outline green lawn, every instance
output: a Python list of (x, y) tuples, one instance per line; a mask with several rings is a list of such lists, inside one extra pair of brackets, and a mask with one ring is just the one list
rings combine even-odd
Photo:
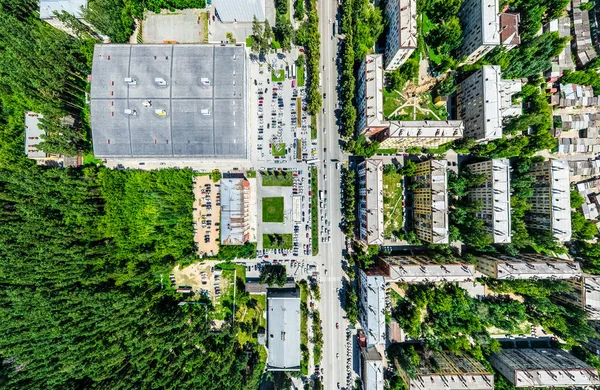
[(237, 337), (240, 344), (245, 346), (246, 342), (257, 344), (257, 336), (255, 332), (248, 332), (247, 329), (252, 329), (254, 323), (259, 327), (266, 328), (266, 321), (264, 315), (266, 311), (266, 295), (252, 294), (251, 293), (249, 302), (236, 311), (236, 323), (239, 324), (243, 323), (247, 326), (241, 326), (237, 333)]
[(293, 249), (293, 243), (292, 234), (263, 234), (263, 248), (270, 249)]
[(283, 82), (285, 79), (285, 73), (283, 69), (278, 69), (280, 70), (272, 70), (272, 81), (275, 82)]
[(384, 211), (384, 238), (390, 238), (393, 236), (393, 232), (401, 229), (403, 225), (402, 184), (402, 175), (396, 172), (388, 173), (384, 172), (383, 179)]
[(291, 172), (287, 171), (261, 171), (262, 182), (262, 186), (293, 186), (293, 176)]
[(317, 139), (317, 127), (316, 118), (315, 116), (311, 116), (311, 138), (312, 140)]
[(284, 197), (271, 197), (267, 198), (262, 198), (262, 222), (273, 222), (280, 223), (284, 222)]
[(380, 149), (382, 148), (378, 149), (376, 153), (379, 154), (395, 154), (397, 153), (397, 149)]
[(246, 46), (250, 48), (251, 47), (252, 47), (253, 40), (253, 36), (251, 35), (246, 38)]
[[(231, 263), (222, 263), (215, 266), (222, 269), (221, 279), (226, 282), (222, 284), (223, 288), (221, 291), (221, 297), (216, 300), (214, 315), (214, 319), (223, 320), (228, 317), (231, 318), (233, 306), (233, 296), (234, 288), (233, 290), (234, 274), (238, 280), (239, 279), (245, 282), (245, 274), (246, 270), (245, 266), (238, 265)], [(241, 309), (240, 304), (240, 297), (243, 295), (236, 295), (236, 313)]]
[(305, 84), (305, 66), (301, 64), (302, 65), (297, 65), (296, 71), (297, 77), (297, 86), (299, 87), (303, 87)]
[(284, 143), (276, 143), (272, 144), (272, 155), (275, 156), (285, 156), (286, 154), (286, 144)]
[(383, 92), (383, 105), (384, 117), (387, 118), (391, 115), (394, 110), (400, 106), (405, 103), (405, 99), (401, 97), (398, 93), (391, 91), (384, 87)]
[(84, 165), (91, 164), (97, 164), (102, 163), (102, 160), (100, 159), (95, 158), (93, 155), (93, 153), (89, 153), (89, 154), (84, 155), (83, 159), (83, 163)]
[(249, 178), (256, 178), (256, 171), (252, 170), (248, 171), (247, 172), (246, 177)]

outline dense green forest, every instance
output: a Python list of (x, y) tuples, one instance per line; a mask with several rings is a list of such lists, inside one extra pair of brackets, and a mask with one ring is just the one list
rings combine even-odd
[[(24, 156), (24, 110), (43, 113), (46, 119), (42, 124), (50, 134), (44, 141), (47, 149), (71, 155), (85, 151), (87, 147), (85, 97), (93, 47), (97, 41), (92, 31), (73, 22), (78, 37), (72, 37), (39, 20), (36, 0), (0, 0), (0, 246), (0, 308), (2, 337), (0, 341), (0, 387), (8, 389), (64, 389), (87, 388), (132, 389), (148, 388), (229, 389), (257, 388), (264, 362), (255, 344), (241, 345), (237, 336), (239, 329), (226, 322), (218, 334), (209, 329), (215, 310), (209, 303), (179, 306), (180, 297), (170, 285), (168, 276), (176, 263), (191, 263), (195, 259), (192, 227), (192, 172), (188, 170), (134, 171), (114, 171), (92, 165), (77, 169), (60, 169), (38, 166)], [(96, 29), (117, 41), (125, 40), (136, 13), (145, 8), (203, 5), (204, 1), (150, 1), (90, 0), (89, 20), (99, 17)], [(67, 127), (59, 118), (71, 116), (77, 125)]]

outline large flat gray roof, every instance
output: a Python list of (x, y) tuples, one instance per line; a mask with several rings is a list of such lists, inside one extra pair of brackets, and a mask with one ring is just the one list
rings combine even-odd
[(265, 0), (213, 0), (213, 5), (214, 5), (219, 17), (222, 22), (252, 22), (255, 16), (261, 23), (265, 18)]
[(56, 17), (54, 13), (55, 12), (61, 13), (63, 10), (77, 18), (82, 18), (82, 8), (87, 6), (87, 0), (42, 0), (39, 2), (40, 6), (40, 17), (42, 20), (47, 19), (51, 19)]
[(111, 45), (95, 45), (92, 73), (91, 98), (91, 117), (95, 157), (198, 157), (247, 158), (246, 83), (245, 51), (242, 46), (194, 45)]
[(268, 355), (267, 370), (276, 371), (296, 371), (300, 370), (300, 296), (297, 288), (289, 289), (269, 289), (267, 293), (268, 308), (267, 321), (267, 333)]

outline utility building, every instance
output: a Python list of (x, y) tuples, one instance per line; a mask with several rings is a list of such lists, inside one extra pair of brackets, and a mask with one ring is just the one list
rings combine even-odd
[(385, 322), (386, 302), (386, 283), (384, 279), (384, 274), (376, 267), (366, 271), (362, 270), (359, 271), (359, 320), (366, 334), (367, 340), (367, 346), (380, 345), (385, 345), (386, 341), (386, 326)]
[(474, 174), (484, 174), (488, 177), (483, 184), (470, 190), (468, 197), (473, 201), (478, 201), (482, 203), (482, 210), (475, 216), (484, 220), (486, 224), (488, 233), (492, 234), (494, 243), (511, 243), (511, 221), (510, 198), (510, 165), (508, 159), (495, 159), (487, 161), (467, 165), (470, 172)]
[(379, 256), (377, 265), (379, 266), (385, 275), (385, 279), (389, 282), (418, 283), (455, 282), (460, 282), (471, 281), (475, 279), (475, 268), (473, 264), (463, 263), (448, 261), (441, 264), (427, 256), (421, 255), (417, 256)]
[(418, 163), (416, 173), (412, 179), (417, 183), (417, 187), (414, 191), (414, 222), (415, 228), (418, 238), (426, 242), (437, 244), (446, 244), (449, 242), (448, 221), (448, 214), (447, 169), (447, 160), (430, 160)]
[(521, 115), (522, 111), (522, 104), (513, 104), (512, 97), (521, 91), (521, 80), (502, 80), (500, 66), (492, 66), (486, 65), (471, 75), (459, 84), (457, 90), (457, 110), (459, 119), (463, 120), (465, 129), (464, 136), (474, 138), (479, 141), (489, 141), (501, 138), (503, 120), (508, 117)]
[(561, 349), (543, 349), (505, 349), (497, 353), (492, 353), (489, 359), (491, 365), (511, 383), (518, 388), (545, 387), (553, 388), (568, 387), (586, 387), (600, 385), (600, 380), (597, 370)]
[(526, 280), (549, 279), (570, 279), (579, 278), (582, 274), (579, 264), (575, 262), (560, 259), (536, 254), (524, 254), (513, 256), (497, 254), (491, 255), (478, 255), (477, 270), (492, 278), (506, 280)]
[(383, 245), (384, 220), (383, 211), (383, 160), (369, 159), (358, 164), (359, 190), (359, 235), (361, 241), (367, 245)]
[(386, 40), (385, 57), (385, 71), (392, 71), (400, 67), (410, 56), (417, 47), (417, 0), (389, 0), (386, 4), (386, 18), (389, 26), (388, 33)]
[(299, 371), (301, 358), (300, 347), (300, 297), (298, 287), (288, 289), (269, 289), (267, 293), (267, 343), (268, 351), (267, 370), (272, 371)]
[(466, 354), (459, 355), (444, 351), (432, 352), (431, 356), (426, 356), (419, 351), (419, 364), (415, 378), (411, 377), (398, 362), (395, 358), (394, 363), (398, 372), (408, 386), (408, 390), (494, 390), (494, 376), (481, 363), (472, 357)]
[(247, 159), (247, 113), (246, 58), (244, 46), (196, 45), (111, 45), (95, 45), (92, 71), (91, 94), (91, 121), (95, 156), (101, 158), (206, 158)]
[(249, 240), (250, 236), (250, 182), (244, 178), (223, 178), (221, 182), (220, 192), (221, 196), (221, 223), (220, 227), (221, 245), (242, 245)]
[(539, 163), (532, 164), (531, 170), (529, 174), (536, 178), (536, 182), (533, 186), (534, 193), (529, 201), (532, 207), (526, 216), (526, 222), (530, 228), (537, 229), (541, 231), (550, 231), (558, 241), (564, 242), (570, 240), (572, 232), (571, 221), (570, 190), (569, 166), (566, 160), (549, 160)]
[(458, 58), (466, 57), (465, 63), (471, 64), (477, 61), (494, 48), (500, 44), (500, 29), (499, 6), (498, 0), (465, 0), (462, 4), (459, 14), (462, 26), (462, 44), (457, 50)]

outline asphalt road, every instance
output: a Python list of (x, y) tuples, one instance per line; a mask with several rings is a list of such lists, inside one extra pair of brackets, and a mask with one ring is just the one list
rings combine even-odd
[[(336, 389), (339, 383), (340, 388), (346, 388), (346, 327), (345, 312), (342, 308), (340, 295), (335, 289), (341, 289), (344, 275), (342, 268), (342, 248), (344, 244), (344, 237), (339, 227), (341, 222), (340, 197), (340, 171), (332, 160), (347, 161), (339, 147), (339, 138), (334, 113), (337, 100), (337, 68), (332, 59), (337, 59), (337, 38), (332, 41), (333, 27), (332, 22), (336, 22), (337, 0), (323, 0), (318, 2), (320, 20), (322, 89), (326, 96), (323, 102), (325, 113), (321, 112), (319, 120), (319, 142), (321, 160), (319, 168), (319, 188), (327, 190), (328, 201), (327, 217), (331, 222), (331, 240), (327, 243), (320, 243), (319, 262), (322, 267), (321, 276), (321, 298), (320, 307), (323, 326), (324, 343), (322, 364), (325, 389)], [(326, 173), (326, 181), (322, 174)], [(323, 127), (328, 131), (323, 133)], [(339, 323), (339, 329), (335, 326)]]

